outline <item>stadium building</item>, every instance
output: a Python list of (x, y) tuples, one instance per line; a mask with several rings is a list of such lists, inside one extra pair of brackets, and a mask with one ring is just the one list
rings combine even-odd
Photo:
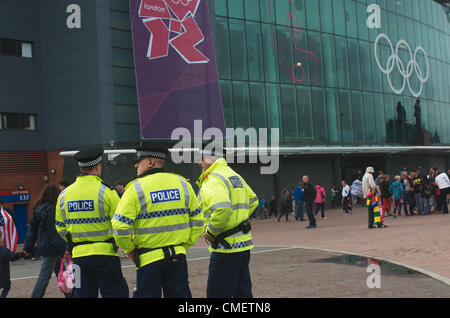
[[(230, 128), (280, 128), (280, 169), (275, 175), (260, 175), (259, 164), (233, 164), (259, 195), (279, 195), (281, 187), (294, 187), (301, 176), (307, 173), (314, 184), (320, 183), (328, 189), (343, 178), (352, 179), (370, 165), (391, 174), (415, 168), (424, 171), (432, 164), (442, 169), (450, 169), (450, 22), (448, 1), (412, 0), (209, 0), (208, 5), (225, 125)], [(21, 227), (26, 229), (26, 213), (44, 185), (64, 178), (73, 181), (76, 176), (76, 166), (72, 158), (63, 158), (58, 153), (93, 145), (103, 145), (105, 149), (130, 149), (141, 142), (141, 128), (129, 1), (123, 0), (0, 0), (0, 198), (14, 208)], [(135, 175), (131, 155), (109, 155), (103, 170), (105, 182), (112, 183), (117, 179), (129, 182)], [(159, 5), (158, 14), (163, 14), (167, 1), (187, 6), (208, 0), (154, 0), (140, 5), (146, 10)], [(170, 168), (194, 181), (201, 174), (198, 166), (169, 164)], [(179, 23), (170, 25), (170, 32), (184, 32)], [(170, 73), (154, 73), (154, 77), (163, 78)], [(178, 54), (171, 45), (166, 55)]]

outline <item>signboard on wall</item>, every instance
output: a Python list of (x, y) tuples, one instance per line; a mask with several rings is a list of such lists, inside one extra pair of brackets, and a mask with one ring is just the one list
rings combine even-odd
[(23, 202), (29, 202), (30, 200), (30, 191), (26, 190), (13, 190), (11, 191), (0, 191), (0, 200), (4, 202), (18, 202), (16, 203)]
[(171, 139), (172, 130), (181, 127), (187, 128), (194, 133), (194, 120), (202, 120), (204, 128), (215, 127), (225, 131), (225, 125), (213, 41), (213, 36), (211, 31), (208, 4), (208, 0), (130, 0), (130, 9), (139, 110), (141, 133), (142, 139)]

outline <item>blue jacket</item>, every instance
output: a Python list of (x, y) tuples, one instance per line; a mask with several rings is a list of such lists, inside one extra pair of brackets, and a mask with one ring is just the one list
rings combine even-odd
[(259, 202), (259, 207), (261, 208), (265, 208), (266, 206), (266, 201), (264, 199), (260, 199)]
[(301, 187), (297, 186), (294, 191), (294, 200), (297, 201), (302, 201), (303, 199), (303, 191)]
[(67, 249), (66, 243), (58, 234), (55, 227), (55, 207), (49, 202), (44, 202), (36, 208), (30, 220), (30, 226), (25, 239), (24, 250), (31, 254), (36, 241), (37, 243), (37, 250), (36, 255), (40, 255), (48, 257), (53, 256), (62, 256)]
[(392, 183), (389, 188), (389, 192), (393, 195), (395, 200), (400, 200), (402, 197), (404, 190), (403, 186), (400, 181), (396, 181)]

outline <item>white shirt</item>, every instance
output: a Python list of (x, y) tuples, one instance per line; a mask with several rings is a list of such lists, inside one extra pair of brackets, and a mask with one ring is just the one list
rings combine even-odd
[(350, 189), (349, 185), (345, 185), (342, 190), (342, 197), (344, 198), (348, 196), (350, 191)]
[(446, 173), (440, 173), (435, 179), (435, 181), (439, 189), (443, 189), (448, 188), (450, 187), (450, 181)]

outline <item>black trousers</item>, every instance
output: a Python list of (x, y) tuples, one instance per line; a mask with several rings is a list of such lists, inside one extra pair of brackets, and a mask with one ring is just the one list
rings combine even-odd
[(369, 204), (368, 209), (368, 226), (369, 228), (373, 228), (374, 226), (374, 215), (373, 206), (372, 208)]
[(447, 198), (447, 196), (450, 192), (450, 188), (444, 188), (446, 189), (441, 189), (439, 198), (440, 204), (438, 205), (442, 208), (442, 212), (444, 213), (448, 213)]
[(316, 226), (316, 220), (315, 215), (314, 215), (312, 206), (313, 202), (311, 201), (305, 201), (305, 207), (309, 222), (309, 225), (312, 226)]
[(286, 217), (286, 221), (288, 221), (288, 217), (290, 212), (289, 206), (282, 205), (280, 214), (278, 218), (279, 221), (282, 217), (284, 214)]

